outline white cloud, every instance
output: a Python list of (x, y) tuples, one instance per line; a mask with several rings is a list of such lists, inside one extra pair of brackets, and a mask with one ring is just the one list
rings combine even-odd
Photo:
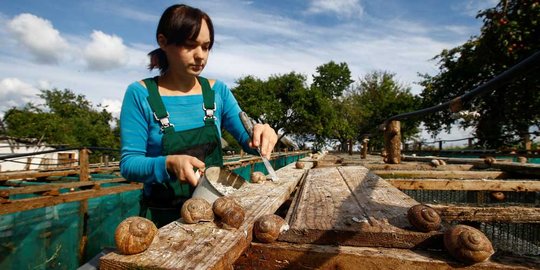
[(339, 16), (343, 16), (349, 18), (353, 16), (360, 17), (362, 16), (364, 12), (359, 0), (312, 0), (308, 8), (307, 13), (311, 14), (328, 13), (334, 13)]
[(468, 0), (468, 1), (456, 4), (454, 7), (455, 10), (458, 10), (465, 14), (469, 16), (475, 16), (477, 15), (479, 11), (495, 7), (499, 2), (499, 0), (486, 0), (482, 1), (474, 0)]
[(122, 104), (122, 102), (121, 100), (113, 99), (103, 99), (100, 104), (103, 107), (109, 112), (113, 115), (113, 117), (119, 118), (120, 113)]
[(90, 44), (84, 49), (84, 57), (90, 70), (109, 70), (123, 66), (127, 61), (127, 49), (121, 38), (115, 35), (109, 35), (99, 31), (93, 31)]
[(47, 64), (56, 63), (60, 60), (68, 47), (68, 45), (64, 38), (61, 37), (59, 31), (55, 29), (50, 21), (44, 19), (28, 13), (24, 13), (17, 16), (6, 24), (9, 30), (15, 37), (20, 44), (27, 49), (28, 49), (38, 62)]
[(0, 100), (2, 100), (2, 103), (0, 103), (0, 111), (3, 112), (13, 107), (20, 107), (24, 105), (29, 102), (34, 102), (38, 100), (36, 95), (39, 93), (38, 89), (30, 84), (24, 82), (17, 78), (5, 78), (0, 81)]

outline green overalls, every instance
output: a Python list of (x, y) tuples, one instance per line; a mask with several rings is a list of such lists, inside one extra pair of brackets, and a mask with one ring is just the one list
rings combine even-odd
[[(203, 102), (202, 108), (205, 113), (203, 127), (176, 132), (173, 125), (169, 120), (169, 115), (163, 103), (157, 87), (157, 77), (145, 79), (144, 81), (149, 92), (148, 101), (153, 112), (156, 121), (160, 124), (163, 135), (162, 140), (162, 156), (181, 154), (193, 156), (205, 162), (206, 167), (213, 166), (222, 166), (223, 162), (221, 140), (215, 121), (215, 93), (211, 88), (208, 80), (202, 77), (197, 78), (202, 88)], [(141, 203), (141, 209), (140, 216), (148, 218), (154, 222), (157, 227), (161, 227), (171, 222), (180, 218), (180, 210), (183, 203), (190, 198), (195, 188), (185, 182), (181, 182), (177, 179), (170, 181), (164, 178), (162, 183), (152, 183), (150, 196), (143, 196)]]

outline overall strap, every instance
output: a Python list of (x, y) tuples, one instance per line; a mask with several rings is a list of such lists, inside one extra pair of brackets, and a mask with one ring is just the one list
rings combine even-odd
[(197, 78), (200, 84), (202, 89), (203, 99), (203, 109), (205, 113), (205, 115), (204, 119), (205, 125), (213, 125), (216, 118), (215, 115), (216, 108), (215, 97), (215, 93), (211, 88), (209, 82), (206, 78), (198, 76)]
[(174, 125), (170, 122), (169, 118), (169, 114), (166, 109), (164, 105), (158, 90), (157, 84), (157, 80), (158, 76), (153, 78), (148, 78), (143, 80), (149, 93), (147, 99), (151, 108), (153, 112), (154, 118), (159, 122), (161, 127), (161, 131), (164, 133), (174, 132)]

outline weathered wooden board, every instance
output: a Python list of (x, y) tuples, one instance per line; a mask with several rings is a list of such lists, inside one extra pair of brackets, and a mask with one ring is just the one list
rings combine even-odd
[(405, 190), (465, 190), (474, 191), (472, 190), (481, 191), (503, 191), (526, 192), (540, 191), (540, 181), (518, 180), (470, 180), (453, 179), (449, 180), (445, 179), (384, 179), (387, 181), (398, 189)]
[(494, 222), (517, 223), (540, 223), (540, 208), (515, 206), (506, 206), (502, 207), (492, 206), (488, 207), (448, 205), (429, 205), (436, 210), (445, 221), (461, 221), (484, 222)]
[(421, 270), (476, 269), (480, 270), (505, 269), (537, 269), (540, 264), (540, 259), (531, 257), (497, 256), (488, 261), (471, 265), (465, 265), (454, 260), (445, 251), (429, 251), (385, 248), (338, 246), (331, 246), (282, 243), (277, 242), (269, 244), (252, 243), (247, 251), (235, 262), (234, 269), (238, 270), (259, 269), (303, 269), (307, 270), (318, 269), (362, 269), (369, 270), (373, 269), (382, 270)]
[(39, 197), (13, 200), (0, 200), (0, 215), (29, 210), (32, 209), (45, 207), (70, 202), (80, 201), (106, 195), (119, 193), (141, 189), (143, 184), (137, 183), (132, 183), (112, 187), (102, 188), (98, 186), (92, 189), (65, 193), (60, 193), (57, 191), (48, 195), (44, 195)]
[(440, 232), (423, 233), (412, 231), (406, 217), (407, 210), (418, 203), (379, 177), (369, 172), (367, 168), (359, 166), (346, 166), (344, 167), (331, 167), (311, 169), (296, 196), (287, 216), (290, 229), (280, 235), (279, 240), (288, 242), (299, 243), (333, 244), (355, 246), (374, 246), (410, 248), (422, 245), (431, 245), (439, 241)]
[(494, 171), (432, 171), (412, 170), (394, 171), (376, 170), (372, 170), (373, 173), (378, 175), (383, 178), (411, 178), (420, 179), (425, 178), (448, 179), (497, 179), (508, 178), (508, 174), (504, 172)]
[[(0, 175), (0, 181), (4, 181), (12, 179), (34, 179), (43, 177), (56, 176), (62, 176), (75, 175), (81, 173), (77, 166), (74, 168), (59, 170), (33, 171), (23, 171), (1, 172)], [(120, 167), (116, 166), (117, 167), (111, 167), (89, 168), (88, 171), (90, 173), (109, 172), (114, 171), (118, 171)]]
[(220, 228), (214, 223), (185, 224), (180, 220), (171, 223), (159, 229), (158, 235), (152, 244), (145, 252), (134, 255), (126, 256), (113, 252), (101, 258), (100, 263), (100, 269), (230, 269), (234, 262), (248, 246), (252, 238), (252, 230), (253, 224), (258, 217), (275, 212), (279, 207), (290, 195), (306, 171), (310, 167), (310, 163), (306, 163), (306, 169), (295, 169), (295, 164), (291, 164), (276, 171), (280, 180), (276, 182), (267, 181), (261, 184), (247, 184), (232, 195), (246, 210), (246, 219), (239, 229), (226, 230)]
[[(446, 165), (434, 166), (428, 163), (401, 163), (399, 164), (360, 164), (371, 170), (430, 170), (445, 171), (449, 170), (454, 171), (466, 171), (470, 170), (475, 166), (466, 164), (450, 165)], [(354, 165), (354, 162), (349, 162), (345, 160), (342, 165)]]

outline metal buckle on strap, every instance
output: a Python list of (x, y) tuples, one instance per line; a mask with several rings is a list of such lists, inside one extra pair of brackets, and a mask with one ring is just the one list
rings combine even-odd
[(205, 113), (205, 115), (204, 120), (211, 119), (216, 119), (215, 114), (216, 108), (216, 104), (214, 101), (214, 108), (212, 109), (207, 109), (204, 104), (204, 102), (202, 106)]
[(162, 132), (165, 128), (172, 127), (174, 127), (174, 124), (171, 123), (169, 119), (169, 115), (168, 111), (166, 116), (162, 118), (158, 118), (155, 112), (153, 114), (155, 119), (160, 123), (161, 127), (160, 128)]

